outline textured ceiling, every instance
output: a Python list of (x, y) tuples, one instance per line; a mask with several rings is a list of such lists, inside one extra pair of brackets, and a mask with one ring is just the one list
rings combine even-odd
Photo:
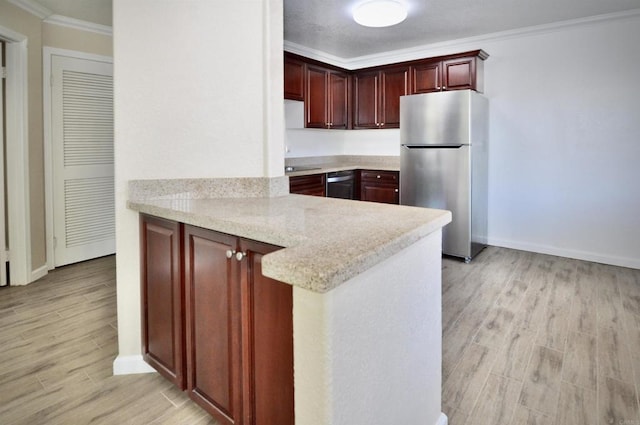
[[(606, 14), (640, 9), (640, 0), (402, 0), (409, 6), (409, 16), (404, 22), (396, 26), (384, 28), (367, 28), (359, 26), (351, 18), (351, 9), (362, 0), (284, 0), (284, 40), (345, 59), (394, 50), (514, 29)], [(112, 26), (112, 0), (37, 0), (37, 2), (57, 14), (109, 26)]]
[(402, 0), (409, 6), (409, 16), (404, 22), (396, 26), (383, 28), (367, 28), (359, 26), (351, 19), (351, 9), (363, 0), (284, 0), (285, 40), (346, 59), (388, 51), (492, 33), (519, 28), (636, 9), (640, 9), (640, 0), (408, 0)]

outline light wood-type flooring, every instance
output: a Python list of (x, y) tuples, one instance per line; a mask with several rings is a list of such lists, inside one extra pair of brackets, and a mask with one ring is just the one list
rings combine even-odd
[[(471, 264), (445, 258), (443, 265), (443, 407), (451, 425), (565, 425), (640, 425), (638, 398), (640, 382), (640, 271), (492, 247), (482, 252)], [(0, 424), (73, 424), (169, 424), (194, 425), (215, 424), (199, 407), (157, 374), (112, 376), (112, 363), (117, 354), (115, 275), (115, 257), (106, 257), (54, 270), (46, 278), (25, 287), (0, 288)]]
[(183, 393), (157, 374), (145, 374), (122, 376), (112, 376), (113, 361), (117, 354), (115, 258), (111, 256), (57, 269), (44, 278), (25, 287), (0, 288), (0, 424), (42, 425), (129, 424), (133, 425), (170, 424), (217, 424)]
[(443, 409), (453, 425), (640, 425), (639, 399), (640, 381), (640, 271), (557, 257), (491, 247), (483, 251), (470, 265), (446, 258), (443, 264)]

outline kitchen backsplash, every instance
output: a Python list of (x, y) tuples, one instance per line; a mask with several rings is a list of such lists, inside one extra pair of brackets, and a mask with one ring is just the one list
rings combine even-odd
[(399, 129), (365, 130), (342, 130), (308, 129), (304, 128), (304, 102), (285, 100), (285, 158), (294, 158), (314, 156), (356, 155), (373, 156), (399, 156), (400, 152)]

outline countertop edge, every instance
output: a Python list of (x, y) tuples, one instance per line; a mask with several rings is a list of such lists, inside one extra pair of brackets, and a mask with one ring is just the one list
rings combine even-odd
[[(426, 213), (413, 226), (401, 232), (391, 233), (389, 239), (374, 243), (370, 249), (361, 249), (354, 254), (341, 257), (339, 262), (335, 261), (329, 264), (317, 264), (313, 267), (306, 266), (305, 259), (313, 256), (313, 252), (320, 252), (327, 247), (328, 240), (313, 240), (305, 235), (259, 224), (227, 219), (200, 211), (196, 213), (189, 211), (189, 207), (181, 209), (180, 202), (206, 202), (206, 200), (172, 200), (173, 204), (164, 199), (149, 199), (127, 201), (127, 207), (134, 211), (220, 232), (283, 247), (283, 249), (264, 255), (262, 259), (262, 271), (265, 276), (282, 282), (318, 293), (325, 293), (367, 270), (441, 228), (451, 221), (451, 211), (422, 209)], [(312, 198), (301, 195), (286, 195), (282, 201), (307, 203)], [(384, 204), (366, 206), (374, 208), (389, 208)], [(359, 202), (361, 201), (327, 200), (327, 202)], [(239, 200), (229, 198), (229, 204)], [(227, 199), (219, 199), (215, 202), (225, 202)], [(319, 198), (312, 202), (322, 202)], [(180, 205), (173, 209), (171, 205)]]

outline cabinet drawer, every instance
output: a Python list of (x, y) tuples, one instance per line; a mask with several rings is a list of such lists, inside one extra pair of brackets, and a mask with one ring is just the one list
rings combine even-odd
[(361, 170), (361, 181), (372, 182), (378, 182), (388, 184), (397, 184), (399, 180), (399, 172), (395, 171), (364, 170)]

